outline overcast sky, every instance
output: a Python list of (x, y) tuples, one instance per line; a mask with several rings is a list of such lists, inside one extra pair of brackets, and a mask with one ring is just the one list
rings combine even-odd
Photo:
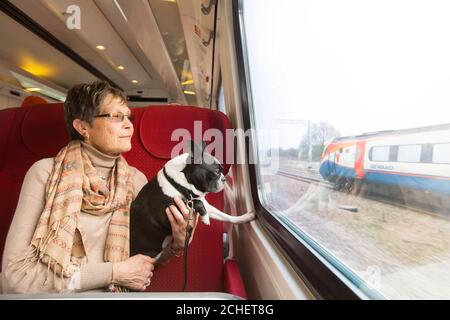
[(302, 120), (325, 121), (335, 126), (344, 136), (380, 130), (409, 128), (450, 122), (450, 1), (421, 0), (379, 0), (375, 1), (353, 0), (302, 0), (244, 0), (244, 16), (254, 103), (256, 108), (259, 127), (278, 129), (285, 132), (280, 142), (282, 147), (297, 146), (302, 132), (298, 124), (288, 124), (287, 120)]

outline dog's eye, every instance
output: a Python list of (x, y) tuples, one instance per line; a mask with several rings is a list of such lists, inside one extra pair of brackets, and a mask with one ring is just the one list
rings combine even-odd
[(219, 175), (221, 174), (221, 169), (216, 169), (216, 174)]

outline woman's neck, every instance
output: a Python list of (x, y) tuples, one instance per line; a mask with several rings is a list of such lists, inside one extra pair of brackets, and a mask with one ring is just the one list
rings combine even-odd
[(103, 153), (94, 147), (82, 141), (81, 142), (82, 148), (83, 148), (95, 167), (111, 168), (115, 165), (116, 161), (120, 156), (121, 155), (113, 156)]

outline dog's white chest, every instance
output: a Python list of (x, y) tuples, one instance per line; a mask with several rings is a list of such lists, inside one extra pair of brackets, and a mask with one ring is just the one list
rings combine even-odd
[(158, 172), (157, 176), (157, 180), (160, 187), (163, 193), (167, 196), (172, 198), (176, 196), (179, 197), (183, 198), (182, 194), (174, 187), (169, 182), (164, 175), (163, 171), (162, 170)]

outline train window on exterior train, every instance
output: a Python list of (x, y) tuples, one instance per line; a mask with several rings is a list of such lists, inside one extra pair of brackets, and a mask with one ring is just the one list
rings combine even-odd
[(388, 146), (377, 146), (372, 148), (371, 159), (373, 161), (388, 161), (389, 159), (390, 147)]
[(433, 153), (433, 157), (432, 162), (438, 164), (450, 164), (450, 143), (445, 143), (447, 144), (434, 144)]
[(343, 276), (371, 297), (374, 292), (386, 298), (450, 298), (450, 287), (445, 279), (450, 279), (450, 135), (450, 123), (443, 123), (442, 119), (450, 119), (450, 44), (444, 40), (450, 36), (450, 1), (413, 1), (405, 0), (375, 1), (330, 0), (276, 1), (246, 0), (242, 2), (243, 41), (248, 84), (250, 119), (255, 132), (253, 145), (258, 157), (254, 168), (260, 206), (290, 233), (308, 245)]
[(421, 145), (405, 145), (403, 146), (399, 146), (398, 151), (398, 157), (397, 161), (400, 162), (420, 162), (421, 154)]

